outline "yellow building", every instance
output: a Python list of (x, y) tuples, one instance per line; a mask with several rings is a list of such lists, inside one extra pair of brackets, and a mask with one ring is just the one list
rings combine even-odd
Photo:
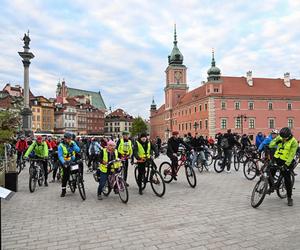
[(31, 98), (30, 101), (33, 114), (32, 117), (32, 130), (35, 132), (43, 131), (44, 132), (54, 132), (54, 104), (46, 98), (42, 96), (36, 96), (38, 97)]

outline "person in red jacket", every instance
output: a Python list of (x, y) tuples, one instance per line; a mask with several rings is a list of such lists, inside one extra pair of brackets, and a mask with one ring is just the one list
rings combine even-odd
[(28, 145), (24, 135), (21, 135), (19, 140), (18, 140), (16, 144), (17, 156), (17, 161), (18, 163), (21, 159), (21, 158), (27, 149), (28, 147)]

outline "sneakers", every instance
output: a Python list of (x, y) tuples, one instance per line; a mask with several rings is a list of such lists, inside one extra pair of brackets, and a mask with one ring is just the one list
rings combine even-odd
[(66, 191), (66, 189), (62, 189), (61, 197), (65, 197)]
[(98, 195), (98, 200), (102, 200), (103, 199), (101, 194)]
[(48, 185), (47, 180), (46, 182), (45, 180), (44, 184), (47, 188)]
[(288, 198), (288, 206), (293, 206), (293, 199), (292, 198)]

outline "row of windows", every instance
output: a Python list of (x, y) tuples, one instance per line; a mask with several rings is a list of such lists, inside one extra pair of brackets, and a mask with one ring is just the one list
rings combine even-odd
[[(249, 102), (248, 103), (248, 109), (250, 110), (254, 110), (254, 103), (255, 102), (251, 101)], [(240, 102), (235, 102), (234, 105), (235, 110), (240, 110), (241, 104)], [(224, 101), (222, 101), (221, 104), (221, 108), (222, 110), (226, 110), (227, 106), (227, 103)], [(268, 102), (268, 110), (273, 110), (273, 104), (272, 102)], [(292, 110), (292, 105), (291, 103), (287, 103), (287, 110)]]
[[(191, 107), (189, 108), (184, 110), (178, 111), (174, 113), (174, 116), (181, 116), (189, 114), (187, 113), (191, 114), (192, 113), (192, 109)], [(194, 105), (193, 112), (196, 113), (197, 111), (201, 112), (202, 110), (202, 104), (200, 104), (199, 107), (195, 106)], [(206, 102), (204, 105), (204, 111), (207, 111), (208, 107), (208, 105)]]
[[(268, 121), (268, 128), (271, 129), (276, 129), (275, 118), (269, 118)], [(228, 119), (226, 118), (221, 118), (220, 125), (221, 129), (227, 129), (228, 127), (227, 123)], [(251, 129), (255, 129), (255, 118), (248, 118), (248, 128)], [(235, 118), (235, 128), (237, 129), (241, 129), (242, 125), (242, 120), (239, 118)], [(294, 126), (294, 119), (292, 118), (288, 118), (287, 125), (289, 128), (293, 128)]]
[[(117, 122), (113, 123), (105, 123), (105, 126), (114, 126), (112, 125), (116, 126), (120, 126), (120, 122)], [(125, 122), (125, 126), (131, 126), (132, 123), (130, 122), (126, 123), (128, 122)]]
[(181, 131), (191, 131), (193, 129), (197, 130), (200, 129), (200, 130), (204, 129), (208, 129), (208, 121), (206, 118), (204, 121), (204, 126), (203, 128), (202, 120), (199, 121), (199, 124), (196, 120), (194, 123), (189, 122), (191, 123), (186, 123), (178, 124), (178, 130)]

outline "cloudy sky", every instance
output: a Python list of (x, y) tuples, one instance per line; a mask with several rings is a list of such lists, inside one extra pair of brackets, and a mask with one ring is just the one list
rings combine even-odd
[(290, 72), (292, 78), (300, 78), (300, 30), (298, 26), (300, 22), (300, 0), (268, 0), (264, 1), (258, 0), (171, 0), (162, 1), (156, 0), (149, 1), (135, 0), (39, 0), (1, 0), (0, 17), (0, 88), (7, 82), (14, 83), (23, 83), (23, 70), (21, 60), (16, 51), (22, 51), (23, 44), (21, 40), (25, 31), (30, 30), (31, 43), (30, 47), (35, 56), (30, 67), (30, 82), (32, 91), (36, 95), (55, 96), (56, 83), (64, 78), (68, 86), (101, 92), (107, 107), (112, 106), (113, 109), (120, 107), (132, 114), (147, 117), (153, 95), (158, 106), (163, 102), (165, 79), (164, 71), (167, 66), (167, 57), (173, 47), (173, 24), (177, 23), (178, 46), (184, 56), (184, 63), (188, 68), (188, 83), (191, 89), (196, 88), (207, 77), (206, 72), (210, 64), (212, 47), (216, 52), (216, 61), (223, 75), (242, 76), (252, 69), (254, 77), (283, 77), (284, 72)]

